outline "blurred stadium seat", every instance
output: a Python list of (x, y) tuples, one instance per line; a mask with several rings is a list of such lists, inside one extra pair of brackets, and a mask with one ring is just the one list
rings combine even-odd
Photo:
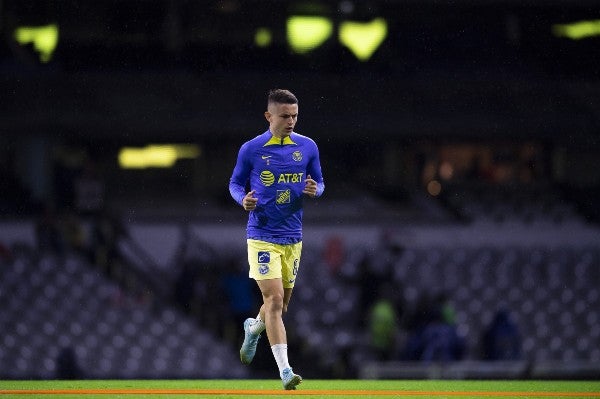
[(2, 313), (3, 334), (0, 355), (0, 377), (5, 378), (52, 378), (56, 376), (58, 355), (63, 348), (72, 348), (84, 378), (243, 378), (248, 374), (238, 362), (235, 351), (188, 319), (177, 309), (165, 304), (150, 302), (122, 291), (120, 287), (95, 270), (81, 257), (71, 254), (64, 258), (48, 255), (38, 256), (32, 253), (30, 257), (18, 256), (11, 264), (2, 264), (0, 282), (1, 301), (6, 305)]

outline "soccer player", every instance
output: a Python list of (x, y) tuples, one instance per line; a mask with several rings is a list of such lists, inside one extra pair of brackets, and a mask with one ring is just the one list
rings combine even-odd
[[(263, 303), (256, 318), (247, 318), (244, 323), (245, 338), (240, 351), (240, 357), (243, 364), (249, 364), (253, 359), (261, 333), (265, 330), (280, 373), (284, 389), (293, 391), (302, 381), (302, 377), (294, 373), (288, 361), (286, 332), (282, 316), (287, 310), (299, 268), (302, 246), (302, 218), (304, 197), (318, 197), (324, 192), (324, 185), (317, 146), (313, 140), (294, 131), (298, 115), (298, 100), (289, 90), (275, 89), (269, 92), (265, 116), (270, 129), (241, 145), (229, 185), (230, 192), (234, 200), (249, 212), (247, 234), (249, 277), (255, 279), (262, 295)], [(248, 182), (250, 191), (246, 192)]]

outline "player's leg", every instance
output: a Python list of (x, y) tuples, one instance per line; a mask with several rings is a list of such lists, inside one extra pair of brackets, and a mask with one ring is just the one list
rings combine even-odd
[[(282, 246), (281, 266), (283, 294), (282, 315), (287, 312), (297, 275), (299, 266), (302, 242), (294, 244)], [(277, 361), (281, 376), (283, 385), (286, 390), (291, 390), (296, 389), (296, 386), (302, 382), (302, 377), (294, 373), (287, 360), (287, 345), (273, 345), (272, 350)], [(283, 357), (277, 360), (278, 356)]]
[(259, 287), (263, 298), (263, 305), (261, 310), (264, 310), (264, 321), (266, 325), (267, 336), (271, 346), (277, 344), (287, 344), (285, 327), (282, 318), (284, 299), (284, 291), (281, 279), (271, 279), (269, 280), (262, 280), (256, 281)]
[[(240, 358), (244, 364), (250, 363), (254, 356), (259, 335), (266, 328), (269, 341), (282, 378), (283, 385), (286, 390), (293, 389), (302, 381), (301, 377), (293, 372), (289, 364), (287, 356), (287, 340), (285, 328), (282, 317), (288, 306), (295, 281), (298, 266), (301, 243), (290, 245), (279, 245), (262, 241), (248, 239), (248, 259), (250, 267), (249, 276), (256, 280), (263, 297), (263, 304), (256, 319), (248, 318), (244, 324), (245, 339), (240, 352)], [(261, 319), (262, 330), (259, 325), (257, 319)], [(285, 275), (285, 281), (281, 278)]]
[(285, 246), (283, 250), (282, 259), (282, 281), (284, 289), (284, 295), (283, 314), (287, 312), (288, 307), (299, 269), (302, 246), (302, 242)]
[[(248, 246), (249, 277), (257, 281), (266, 279), (281, 278), (281, 264), (273, 244), (258, 240), (252, 240), (247, 240)], [(251, 363), (255, 355), (258, 342), (261, 334), (266, 328), (265, 321), (265, 305), (263, 304), (256, 318), (249, 318), (244, 321), (244, 340), (240, 350), (240, 359), (243, 364), (247, 364)]]
[(284, 289), (281, 279), (257, 281), (263, 295), (266, 329), (268, 339), (281, 376), (284, 389), (289, 390), (294, 390), (298, 384), (302, 383), (302, 377), (294, 373), (289, 363), (287, 351), (287, 339), (285, 327), (282, 319), (286, 293), (287, 291), (287, 303), (291, 294), (291, 289)]

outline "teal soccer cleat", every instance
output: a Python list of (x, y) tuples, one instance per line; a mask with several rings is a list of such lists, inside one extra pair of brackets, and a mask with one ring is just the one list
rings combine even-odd
[(285, 390), (295, 390), (297, 385), (298, 385), (302, 382), (302, 378), (300, 375), (294, 374), (294, 373), (291, 368), (287, 368), (283, 370), (282, 375), (282, 383)]
[(240, 352), (240, 358), (242, 363), (246, 365), (251, 363), (255, 355), (256, 351), (257, 344), (260, 338), (260, 334), (252, 334), (249, 328), (251, 324), (256, 320), (252, 318), (247, 318), (244, 323), (244, 330), (245, 334), (244, 341), (241, 347)]

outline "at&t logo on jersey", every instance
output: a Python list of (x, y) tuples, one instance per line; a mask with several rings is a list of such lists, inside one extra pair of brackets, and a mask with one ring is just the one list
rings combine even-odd
[[(301, 183), (304, 181), (303, 178), (304, 172), (300, 172), (298, 173), (280, 173), (277, 179), (277, 184), (284, 183)], [(272, 186), (275, 182), (275, 176), (272, 172), (268, 170), (264, 170), (259, 175), (261, 183), (266, 187)]]
[(304, 172), (299, 172), (301, 173), (281, 173), (278, 178), (277, 183), (301, 183), (303, 180), (302, 176), (303, 178)]
[(271, 186), (274, 182), (275, 178), (274, 174), (271, 171), (265, 170), (260, 173), (260, 179), (263, 185), (267, 187)]

